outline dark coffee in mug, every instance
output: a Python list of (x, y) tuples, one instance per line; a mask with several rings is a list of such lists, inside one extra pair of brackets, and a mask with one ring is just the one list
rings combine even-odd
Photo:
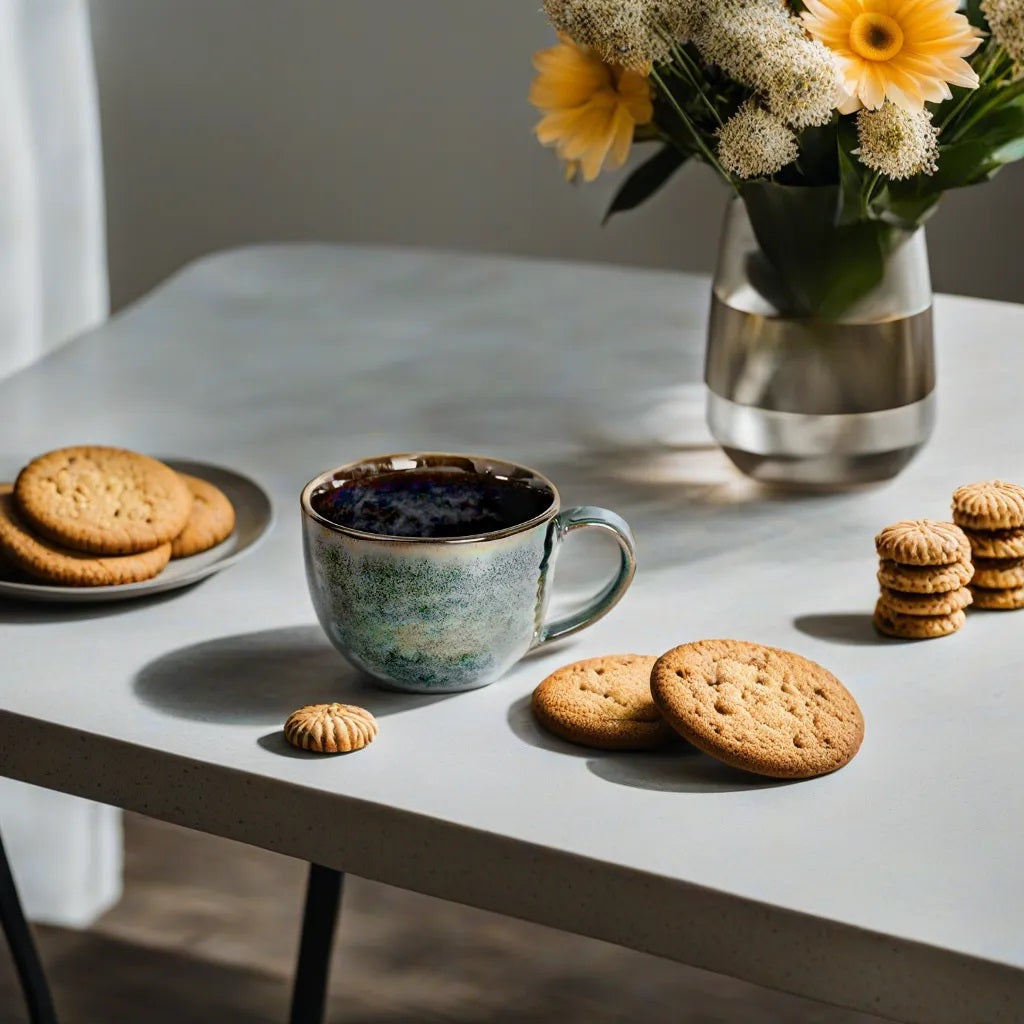
[(519, 526), (541, 515), (552, 506), (554, 495), (550, 489), (531, 481), (441, 467), (388, 472), (347, 480), (311, 495), (310, 503), (315, 512), (335, 525), (370, 534), (400, 537), (457, 538), (498, 532)]

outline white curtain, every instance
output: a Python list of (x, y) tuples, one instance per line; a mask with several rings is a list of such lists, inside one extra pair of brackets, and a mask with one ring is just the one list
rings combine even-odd
[[(0, 0), (0, 378), (16, 372), (78, 333), (102, 321), (108, 313), (101, 159), (96, 91), (86, 0)], [(122, 855), (119, 811), (6, 780), (0, 780), (0, 826), (28, 913), (33, 919), (75, 926), (86, 925), (120, 897)], [(15, 439), (7, 438), (6, 449), (15, 450)]]

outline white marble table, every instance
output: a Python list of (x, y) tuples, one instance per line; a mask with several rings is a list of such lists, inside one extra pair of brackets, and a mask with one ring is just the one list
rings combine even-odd
[[(702, 422), (701, 350), (707, 283), (699, 278), (572, 265), (366, 249), (275, 246), (223, 254), (197, 263), (111, 323), (0, 386), (0, 474), (12, 474), (29, 454), (68, 443), (110, 443), (226, 464), (257, 477), (274, 494), (280, 519), (269, 541), (246, 562), (187, 591), (135, 604), (74, 609), (0, 603), (0, 772), (404, 887), (584, 933), (786, 990), (904, 1020), (931, 1024), (1024, 1021), (1024, 615), (977, 614), (951, 639), (908, 645), (877, 641), (867, 622), (875, 598), (873, 532), (895, 518), (944, 515), (955, 484), (995, 476), (1024, 480), (1021, 387), (1024, 309), (952, 297), (938, 300), (941, 422), (930, 448), (895, 482), (872, 492), (786, 501), (749, 487), (710, 444)], [(298, 490), (316, 471), (365, 454), (407, 449), (476, 450), (531, 463), (560, 483), (565, 503), (604, 503), (628, 517), (639, 537), (640, 573), (616, 612), (568, 644), (529, 659), (498, 685), (454, 697), (408, 697), (369, 689), (334, 653), (315, 626), (300, 559)], [(614, 651), (658, 652), (681, 641), (710, 636), (740, 637), (794, 648), (830, 666), (852, 688), (867, 718), (865, 745), (850, 767), (814, 782), (767, 786), (721, 770), (704, 756), (606, 755), (570, 747), (537, 732), (526, 703), (536, 681), (562, 661)], [(359, 756), (318, 760), (290, 753), (278, 735), (284, 716), (299, 704), (334, 699), (365, 704), (382, 720), (379, 740)], [(583, 542), (561, 567), (562, 591), (579, 595), (614, 556)]]

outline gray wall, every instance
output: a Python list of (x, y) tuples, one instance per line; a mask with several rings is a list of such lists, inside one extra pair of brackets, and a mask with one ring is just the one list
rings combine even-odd
[[(599, 221), (615, 180), (575, 189), (564, 184), (556, 160), (530, 137), (535, 114), (526, 102), (531, 52), (552, 40), (536, 0), (91, 0), (104, 132), (112, 289), (115, 306), (139, 295), (188, 260), (212, 250), (265, 240), (312, 239), (433, 245), (706, 271), (713, 261), (724, 190), (705, 168), (689, 168), (649, 205), (602, 229)], [(930, 230), (935, 285), (942, 290), (1024, 300), (1020, 247), (1024, 174), (1017, 166), (989, 185), (949, 197)]]

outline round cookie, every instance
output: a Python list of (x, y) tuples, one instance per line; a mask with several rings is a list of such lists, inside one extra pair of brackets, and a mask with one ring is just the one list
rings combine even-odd
[(215, 546), (229, 537), (235, 526), (235, 513), (230, 501), (217, 487), (205, 480), (184, 474), (179, 474), (184, 481), (192, 497), (191, 511), (183, 529), (172, 541), (172, 558), (176, 559), (198, 554)]
[(171, 547), (169, 543), (142, 553), (124, 556), (100, 557), (59, 547), (32, 535), (20, 520), (11, 494), (2, 494), (0, 498), (0, 549), (8, 562), (37, 580), (72, 587), (105, 586), (139, 582), (156, 576), (169, 562)]
[(888, 636), (903, 639), (922, 639), (937, 638), (949, 635), (959, 630), (967, 620), (964, 610), (959, 610), (947, 615), (924, 616), (902, 614), (887, 607), (881, 599), (876, 605), (873, 621), (875, 628), (881, 633)]
[(953, 519), (958, 525), (976, 530), (997, 530), (1024, 527), (1024, 486), (998, 480), (964, 485), (953, 493)]
[(974, 563), (975, 569), (973, 581), (976, 586), (991, 589), (998, 589), (1015, 588), (1024, 586), (1024, 558), (997, 559), (976, 558)]
[(1014, 610), (1024, 608), (1024, 587), (1001, 589), (992, 589), (972, 586), (975, 608), (987, 610)]
[(973, 555), (989, 558), (1024, 558), (1024, 528), (1013, 528), (1002, 530), (980, 531), (964, 530), (970, 543)]
[(374, 740), (378, 733), (378, 725), (373, 715), (361, 707), (336, 703), (305, 706), (290, 714), (284, 726), (284, 734), (289, 743), (299, 748), (317, 753), (335, 754), (352, 752), (365, 747)]
[(704, 752), (728, 764), (750, 772), (778, 778), (808, 778), (832, 772), (848, 763), (859, 750), (864, 734), (863, 716), (854, 698), (834, 675), (813, 661), (787, 651), (736, 640), (705, 640), (677, 647), (658, 658), (651, 675), (652, 699), (675, 730)]
[(929, 616), (948, 615), (964, 609), (972, 603), (971, 589), (963, 586), (955, 590), (936, 594), (907, 593), (882, 587), (880, 601), (887, 609), (906, 615)]
[(877, 553), (882, 558), (906, 565), (939, 566), (970, 560), (971, 548), (965, 533), (956, 524), (923, 519), (902, 521), (891, 525), (882, 530), (875, 539)]
[(533, 714), (545, 729), (570, 742), (601, 749), (622, 750), (655, 749), (675, 739), (675, 734), (659, 713), (651, 697), (650, 676), (656, 657), (636, 655), (614, 655), (581, 661), (559, 668), (536, 687), (531, 702)]
[(187, 485), (174, 470), (153, 458), (123, 449), (84, 445), (50, 452), (30, 462), (17, 477), (14, 492), (19, 512), (33, 530), (65, 547), (102, 555), (126, 555), (146, 551), (172, 541), (182, 530), (188, 518), (192, 501)]
[(882, 559), (876, 578), (883, 587), (909, 593), (933, 594), (954, 591), (970, 582), (975, 572), (970, 562), (959, 562), (944, 566), (908, 566)]

